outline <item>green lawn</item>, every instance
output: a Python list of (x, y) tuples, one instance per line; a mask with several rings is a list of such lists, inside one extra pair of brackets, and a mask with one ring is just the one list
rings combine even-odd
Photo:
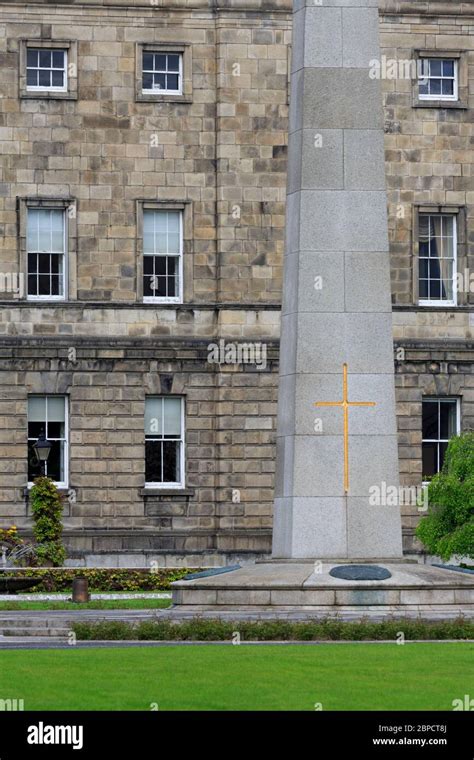
[(66, 601), (4, 601), (0, 602), (0, 611), (5, 610), (9, 611), (22, 610), (67, 610), (90, 609), (146, 609), (165, 608), (171, 605), (171, 598), (157, 598), (145, 599), (124, 599), (102, 600), (94, 600), (87, 603), (74, 603)]
[(314, 710), (315, 703), (322, 703), (323, 710), (451, 710), (452, 700), (474, 692), (474, 644), (466, 643), (394, 645), (390, 644), (358, 644), (223, 646), (170, 646), (155, 648), (74, 649), (66, 650), (0, 651), (0, 697), (24, 698), (25, 710), (149, 710), (152, 703), (157, 703), (160, 710)]

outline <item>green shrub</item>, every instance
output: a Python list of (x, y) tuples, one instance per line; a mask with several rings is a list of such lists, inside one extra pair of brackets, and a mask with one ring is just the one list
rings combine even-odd
[(130, 592), (149, 591), (160, 591), (169, 590), (171, 582), (181, 579), (191, 573), (196, 572), (200, 569), (185, 568), (149, 570), (144, 569), (86, 568), (27, 568), (8, 573), (17, 577), (42, 577), (42, 582), (34, 590), (40, 592), (70, 592), (72, 588), (72, 582), (75, 577), (85, 577), (89, 583), (89, 589), (94, 592), (105, 592), (126, 591)]
[(416, 531), (417, 536), (430, 553), (439, 556), (446, 561), (455, 555), (474, 558), (474, 431), (450, 439), (442, 471), (433, 477), (428, 487), (429, 512), (420, 522)]
[(63, 565), (66, 554), (62, 541), (62, 518), (63, 508), (60, 495), (54, 483), (48, 477), (39, 477), (35, 479), (30, 495), (34, 521), (33, 532), (37, 544), (35, 548), (37, 558), (40, 564), (48, 562), (57, 567)]
[(232, 642), (237, 631), (242, 641), (356, 641), (381, 640), (396, 641), (402, 631), (406, 640), (462, 640), (474, 638), (474, 622), (461, 617), (454, 620), (434, 622), (418, 619), (392, 619), (382, 622), (373, 622), (366, 620), (354, 622), (345, 622), (335, 619), (326, 619), (303, 622), (281, 621), (276, 620), (262, 621), (228, 621), (198, 618), (176, 622), (166, 619), (151, 620), (134, 625), (130, 623), (101, 621), (73, 623), (72, 628), (79, 640), (137, 640), (160, 641), (223, 641)]

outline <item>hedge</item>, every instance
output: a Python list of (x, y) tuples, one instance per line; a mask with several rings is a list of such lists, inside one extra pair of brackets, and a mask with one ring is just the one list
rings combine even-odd
[(34, 592), (68, 592), (72, 590), (72, 582), (75, 577), (85, 577), (89, 582), (89, 590), (94, 592), (137, 591), (158, 591), (169, 590), (171, 582), (178, 580), (200, 569), (182, 568), (148, 570), (144, 569), (84, 568), (24, 568), (13, 571), (4, 571), (4, 575), (16, 577), (42, 577), (42, 582), (34, 587)]
[(183, 641), (233, 641), (235, 632), (240, 634), (241, 641), (337, 641), (398, 640), (402, 631), (406, 640), (438, 640), (455, 639), (459, 640), (474, 639), (474, 622), (461, 617), (455, 620), (435, 622), (419, 619), (393, 619), (383, 622), (373, 622), (366, 620), (354, 622), (346, 622), (335, 619), (327, 619), (304, 622), (278, 621), (225, 621), (218, 619), (195, 618), (190, 620), (175, 622), (168, 620), (155, 620), (142, 622), (137, 625), (123, 622), (78, 622), (73, 624), (72, 628), (78, 640), (111, 641), (116, 640)]

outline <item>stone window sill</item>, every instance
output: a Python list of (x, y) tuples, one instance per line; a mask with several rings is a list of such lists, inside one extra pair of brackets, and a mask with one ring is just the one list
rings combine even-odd
[(67, 92), (61, 92), (37, 91), (35, 92), (22, 92), (20, 95), (20, 99), (32, 99), (39, 100), (37, 99), (45, 100), (43, 99), (50, 100), (52, 99), (57, 100), (77, 100), (78, 98), (77, 93)]
[(436, 109), (452, 109), (465, 110), (469, 109), (469, 104), (463, 100), (454, 101), (438, 100), (415, 100), (413, 103), (413, 108)]
[(194, 101), (189, 96), (171, 95), (173, 94), (167, 95), (163, 94), (161, 95), (145, 94), (141, 94), (136, 96), (136, 102), (148, 102), (167, 103), (190, 104)]
[(139, 495), (146, 497), (150, 496), (157, 497), (155, 496), (168, 498), (173, 496), (178, 497), (191, 497), (195, 495), (195, 490), (190, 488), (178, 488), (174, 489), (166, 488), (143, 488), (139, 490)]

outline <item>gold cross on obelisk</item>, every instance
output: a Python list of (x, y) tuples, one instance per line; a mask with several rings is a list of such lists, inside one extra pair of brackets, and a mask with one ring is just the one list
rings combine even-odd
[(315, 406), (338, 407), (342, 407), (344, 411), (344, 490), (347, 494), (349, 490), (349, 424), (348, 417), (349, 407), (354, 406), (376, 406), (376, 402), (350, 402), (348, 399), (348, 382), (347, 378), (348, 368), (346, 362), (343, 365), (343, 400), (338, 402), (318, 402), (314, 403)]

